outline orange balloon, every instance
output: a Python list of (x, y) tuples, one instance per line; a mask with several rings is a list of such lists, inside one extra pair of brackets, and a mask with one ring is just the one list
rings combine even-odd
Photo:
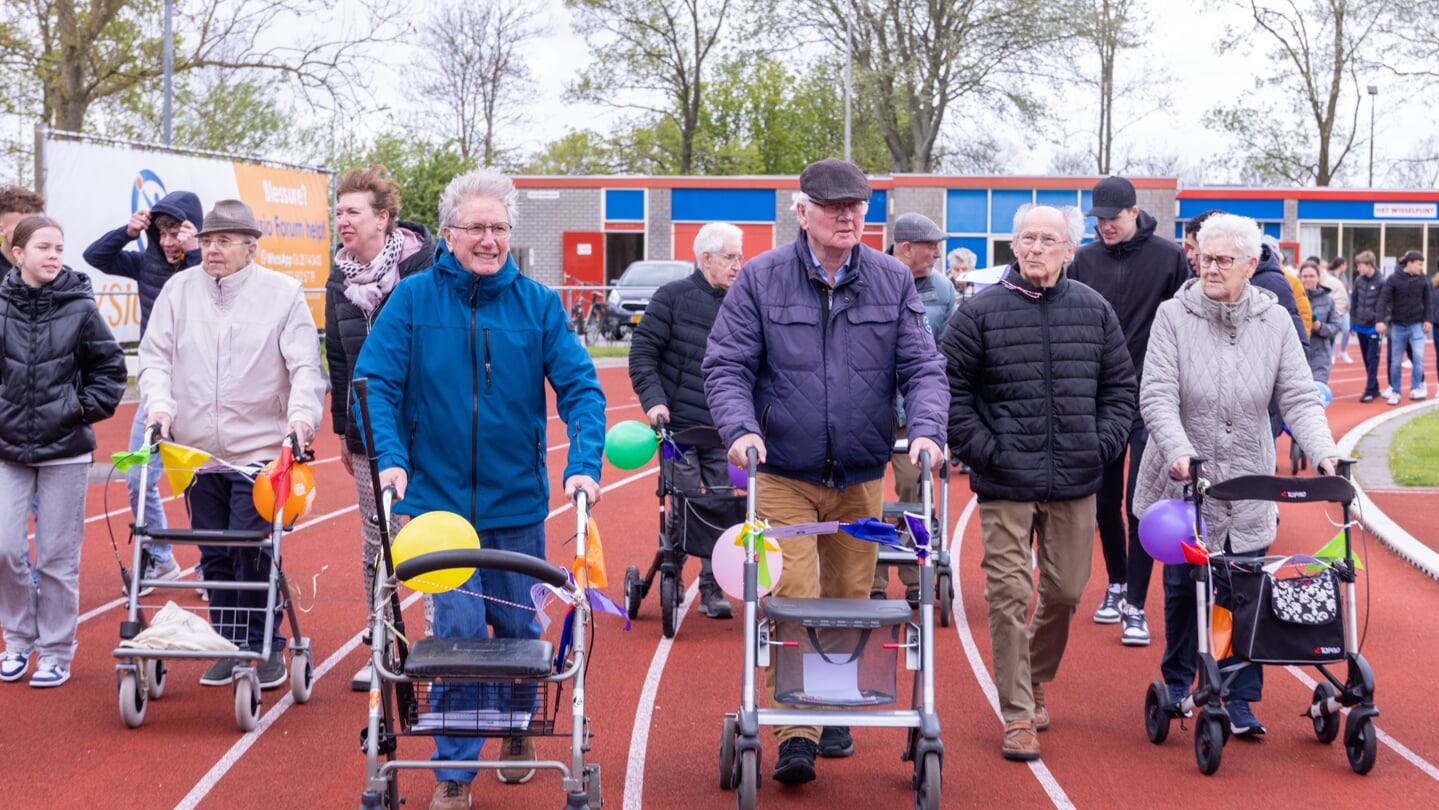
[[(297, 462), (292, 465), (289, 471), (289, 490), (283, 494), (283, 524), (290, 525), (313, 506), (316, 492), (314, 476), (308, 464)], [(271, 478), (276, 462), (271, 460), (257, 475), (252, 492), (253, 502), (258, 512), (268, 520), (273, 521), (277, 509), (276, 496)]]

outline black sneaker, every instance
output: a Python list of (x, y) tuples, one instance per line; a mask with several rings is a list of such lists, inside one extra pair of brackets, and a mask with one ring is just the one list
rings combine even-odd
[(1236, 699), (1225, 702), (1225, 708), (1230, 720), (1231, 733), (1236, 736), (1243, 737), (1262, 735), (1266, 733), (1266, 729), (1253, 713), (1247, 700), (1240, 700)]
[(732, 619), (732, 608), (718, 584), (701, 584), (698, 611), (703, 614), (713, 619)]
[(852, 737), (848, 727), (831, 727), (827, 726), (822, 728), (819, 744), (819, 756), (826, 758), (841, 758), (853, 755), (854, 749)]
[(920, 605), (921, 595), (919, 586), (911, 586), (906, 589), (905, 600), (912, 610), (917, 610)]
[(233, 671), (237, 662), (233, 659), (219, 659), (200, 677), (200, 684), (206, 686), (220, 686), (229, 685), (233, 679)]
[(815, 762), (818, 746), (804, 737), (794, 737), (780, 743), (778, 758), (773, 776), (774, 780), (783, 784), (796, 785), (812, 781), (816, 778)]
[(1374, 401), (1376, 398), (1376, 394), (1366, 392), (1361, 396), (1360, 401), (1362, 403), (1368, 403)]
[(284, 685), (288, 679), (288, 673), (284, 659), (283, 649), (277, 646), (272, 651), (269, 659), (257, 667), (257, 674), (262, 690), (274, 689)]

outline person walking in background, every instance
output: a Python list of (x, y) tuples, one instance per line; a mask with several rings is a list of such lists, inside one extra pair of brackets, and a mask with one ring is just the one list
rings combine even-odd
[[(340, 242), (326, 287), (325, 312), (325, 345), (331, 392), (330, 407), (334, 432), (341, 436), (340, 461), (356, 484), (362, 543), (363, 603), (369, 608), (373, 597), (375, 562), (380, 550), (380, 529), (369, 517), (378, 515), (366, 452), (357, 420), (350, 417), (350, 374), (376, 318), (399, 280), (430, 268), (436, 251), (435, 240), (423, 223), (399, 220), (402, 189), (383, 166), (378, 165), (365, 169), (355, 169), (341, 176), (336, 186), (335, 225)], [(351, 680), (352, 691), (369, 691), (372, 663), (367, 655), (366, 663)], [(398, 532), (397, 520), (390, 528)]]
[(1382, 337), (1376, 330), (1377, 316), (1384, 280), (1377, 271), (1376, 258), (1372, 251), (1365, 250), (1355, 256), (1355, 275), (1350, 297), (1351, 328), (1357, 337), (1366, 374), (1366, 383), (1360, 398), (1361, 403), (1371, 402), (1379, 396), (1378, 375)]
[(1424, 277), (1424, 257), (1419, 251), (1410, 250), (1400, 257), (1396, 271), (1390, 274), (1381, 290), (1375, 328), (1377, 333), (1388, 337), (1389, 351), (1387, 403), (1392, 406), (1399, 404), (1402, 381), (1402, 362), (1406, 351), (1411, 355), (1410, 400), (1425, 400), (1427, 393), (1424, 377), (1424, 339), (1432, 328), (1429, 321), (1430, 311), (1431, 285)]
[(1335, 336), (1340, 332), (1342, 325), (1335, 299), (1329, 289), (1321, 284), (1320, 267), (1307, 262), (1300, 268), (1300, 278), (1311, 306), (1312, 320), (1310, 342), (1307, 352), (1307, 358), (1314, 380), (1328, 384), (1333, 361), (1333, 344)]
[(947, 276), (954, 286), (958, 296), (958, 304), (962, 304), (974, 295), (976, 291), (975, 286), (963, 279), (965, 275), (975, 270), (977, 259), (973, 251), (966, 248), (956, 248), (947, 254)]
[[(743, 231), (730, 223), (716, 222), (701, 227), (693, 244), (697, 270), (688, 277), (665, 284), (655, 292), (632, 336), (628, 367), (631, 383), (652, 426), (664, 418), (675, 431), (698, 426), (715, 425), (705, 395), (701, 365), (714, 320), (743, 263)], [(690, 447), (674, 461), (674, 486), (685, 492), (731, 486), (724, 447)], [(701, 558), (698, 611), (714, 619), (731, 619), (732, 609), (715, 580), (709, 558)], [(674, 544), (675, 561), (681, 573), (687, 557), (678, 540), (682, 516), (675, 510), (670, 510), (668, 532)]]
[[(85, 262), (101, 272), (134, 280), (137, 284), (141, 318), (140, 335), (143, 341), (155, 300), (164, 286), (177, 272), (199, 264), (201, 260), (197, 224), (203, 219), (203, 208), (199, 197), (187, 190), (168, 193), (150, 209), (137, 209), (125, 224), (103, 235), (86, 248), (83, 255)], [(152, 530), (163, 530), (168, 526), (159, 487), (163, 471), (160, 458), (158, 452), (150, 459), (145, 492), (140, 491), (141, 467), (133, 467), (125, 473), (132, 514), (138, 516), (143, 498), (146, 525)], [(181, 571), (170, 544), (154, 543), (147, 546), (149, 561), (145, 572), (135, 572), (136, 579), (177, 579)], [(143, 401), (136, 407), (129, 438), (129, 451), (138, 451), (145, 437), (145, 407)], [(128, 244), (144, 237), (142, 252), (127, 250)]]
[(42, 196), (29, 189), (16, 185), (2, 185), (0, 189), (0, 278), (4, 277), (13, 267), (9, 249), (13, 241), (13, 233), (20, 220), (31, 215), (43, 214), (45, 210), (45, 201)]
[[(1066, 276), (1096, 290), (1109, 304), (1117, 316), (1133, 368), (1142, 369), (1153, 317), (1160, 303), (1170, 298), (1191, 273), (1184, 251), (1170, 239), (1156, 233), (1157, 220), (1138, 206), (1135, 186), (1123, 177), (1109, 177), (1096, 184), (1092, 193), (1093, 204), (1087, 215), (1097, 217), (1098, 240), (1076, 248)], [(1145, 608), (1154, 563), (1139, 541), (1137, 520), (1126, 520), (1126, 506), (1133, 498), (1135, 476), (1148, 438), (1136, 401), (1126, 442), (1128, 466), (1124, 452), (1106, 462), (1094, 504), (1108, 583), (1102, 602), (1092, 617), (1097, 624), (1122, 623), (1121, 642), (1128, 646), (1148, 646), (1150, 637)]]
[(1330, 261), (1328, 268), (1321, 266), (1321, 284), (1330, 290), (1335, 308), (1340, 317), (1340, 330), (1335, 342), (1335, 355), (1345, 363), (1352, 363), (1353, 359), (1348, 354), (1351, 321), (1349, 305), (1347, 261), (1344, 256), (1337, 256)]
[[(68, 681), (75, 651), (79, 606), (79, 573), (89, 469), (96, 443), (91, 425), (113, 415), (126, 386), (127, 374), (123, 353), (96, 306), (89, 278), (63, 266), (63, 234), (56, 221), (34, 214), (19, 221), (4, 246), (13, 268), (0, 283), (0, 458), (0, 625), (3, 629), (4, 653), (0, 660), (0, 681), (15, 682), (26, 674), (32, 654), (39, 660), (29, 683), (36, 688), (58, 687)], [(28, 524), (33, 505), (36, 515), (34, 550), (36, 580), (31, 578)]]

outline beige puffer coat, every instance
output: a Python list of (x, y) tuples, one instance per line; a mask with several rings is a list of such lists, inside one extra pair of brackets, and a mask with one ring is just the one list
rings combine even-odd
[[(1151, 334), (1140, 393), (1141, 412), (1150, 436), (1141, 464), (1133, 506), (1135, 516), (1160, 499), (1182, 497), (1182, 483), (1169, 478), (1169, 467), (1182, 456), (1206, 456), (1206, 478), (1215, 482), (1250, 474), (1274, 475), (1275, 449), (1267, 409), (1271, 396), (1277, 398), (1280, 414), (1309, 457), (1317, 460), (1338, 455), (1317, 390), (1290, 317), (1270, 292), (1248, 284), (1235, 304), (1224, 304), (1206, 297), (1199, 279), (1192, 279), (1158, 309)], [(1277, 509), (1273, 503), (1254, 501), (1234, 502), (1207, 500), (1203, 512), (1212, 549), (1228, 537), (1233, 552), (1258, 551), (1274, 542)]]

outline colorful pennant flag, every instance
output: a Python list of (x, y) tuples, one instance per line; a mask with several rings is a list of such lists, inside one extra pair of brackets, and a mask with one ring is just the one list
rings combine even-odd
[(253, 480), (254, 469), (241, 467), (215, 458), (204, 451), (165, 440), (159, 443), (159, 451), (165, 473), (174, 495), (178, 497), (189, 487), (195, 474), (205, 472), (228, 471), (237, 472)]
[[(1342, 528), (1330, 541), (1312, 555), (1316, 558), (1323, 560), (1336, 560), (1345, 558), (1345, 546), (1344, 531)], [(1354, 565), (1356, 570), (1364, 570), (1364, 566), (1360, 558), (1354, 557)]]
[(135, 466), (142, 466), (149, 463), (151, 452), (150, 446), (144, 446), (134, 451), (112, 453), (112, 461), (118, 472), (127, 472)]
[(571, 569), (579, 588), (607, 588), (607, 576), (600, 535), (595, 519), (591, 516), (588, 520), (586, 547), (583, 555), (576, 553)]

